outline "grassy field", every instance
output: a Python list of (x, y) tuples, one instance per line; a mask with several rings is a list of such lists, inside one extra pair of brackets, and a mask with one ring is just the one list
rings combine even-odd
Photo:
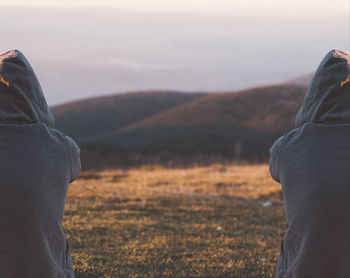
[(279, 252), (279, 247), (286, 225), (280, 185), (270, 178), (267, 165), (249, 166), (230, 166), (214, 165), (209, 167), (201, 167), (185, 169), (165, 169), (161, 167), (151, 166), (135, 169), (82, 173), (81, 178), (70, 185), (64, 220), (64, 227), (70, 244), (76, 277), (273, 277)]

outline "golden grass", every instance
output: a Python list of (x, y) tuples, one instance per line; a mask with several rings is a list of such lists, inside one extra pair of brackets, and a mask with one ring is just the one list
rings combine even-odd
[(284, 212), (280, 185), (272, 180), (269, 174), (267, 165), (247, 166), (232, 166), (214, 165), (209, 167), (201, 167), (185, 169), (166, 169), (159, 166), (147, 166), (133, 169), (83, 173), (78, 181), (71, 184), (68, 192), (64, 225), (71, 248), (76, 277), (273, 277), (281, 238), (285, 228)]

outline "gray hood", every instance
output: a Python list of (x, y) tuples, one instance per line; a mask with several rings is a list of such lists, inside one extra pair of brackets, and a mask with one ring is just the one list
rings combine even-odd
[(45, 123), (50, 127), (54, 127), (55, 122), (52, 113), (48, 107), (39, 82), (33, 70), (25, 56), (18, 50), (12, 50), (7, 52), (0, 54), (0, 122), (27, 123), (41, 122)]
[(296, 115), (295, 124), (296, 127), (301, 127), (305, 122), (325, 123), (350, 122), (350, 53), (344, 52), (337, 50), (331, 50), (321, 62), (311, 82), (303, 102), (302, 106)]

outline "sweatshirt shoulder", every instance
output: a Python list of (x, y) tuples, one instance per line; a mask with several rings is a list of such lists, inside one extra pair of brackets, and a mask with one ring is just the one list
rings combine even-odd
[(80, 148), (74, 140), (60, 131), (56, 129), (52, 128), (49, 128), (53, 135), (54, 134), (60, 140), (64, 141), (64, 143), (67, 147), (71, 159), (71, 173), (70, 182), (72, 182), (78, 178), (81, 170), (80, 152), (81, 152)]
[(295, 139), (300, 137), (304, 132), (305, 125), (291, 130), (286, 133), (277, 139), (276, 140), (273, 144), (270, 149), (270, 154), (275, 149), (280, 149), (289, 142), (295, 140)]
[(55, 137), (56, 140), (59, 140), (71, 149), (72, 145), (77, 145), (74, 140), (70, 138), (70, 137), (66, 135), (61, 131), (57, 129), (49, 127), (47, 127), (52, 136)]
[(269, 150), (270, 157), (269, 162), (269, 170), (272, 177), (275, 181), (280, 182), (279, 172), (280, 166), (281, 157), (283, 153), (284, 146), (290, 141), (294, 138), (298, 137), (301, 132), (301, 128), (296, 128), (291, 130), (277, 139), (272, 145)]

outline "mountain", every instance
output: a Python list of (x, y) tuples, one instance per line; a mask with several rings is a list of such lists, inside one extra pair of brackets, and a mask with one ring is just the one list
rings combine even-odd
[(103, 134), (107, 134), (136, 121), (143, 119), (168, 109), (207, 95), (207, 93), (184, 93), (172, 91), (144, 91), (138, 92), (119, 94), (108, 96), (99, 97), (76, 101), (52, 107), (51, 109), (55, 117), (56, 123), (56, 128), (62, 131), (82, 144), (88, 142), (94, 142), (96, 138)]
[(115, 135), (127, 132), (139, 130), (191, 126), (206, 126), (229, 125), (242, 126), (261, 131), (268, 132), (282, 133), (292, 127), (294, 123), (294, 117), (300, 103), (301, 103), (305, 93), (306, 88), (288, 84), (286, 85), (281, 85), (261, 87), (232, 93), (218, 93), (209, 95), (166, 110), (136, 122), (130, 124), (114, 132)]
[(148, 92), (129, 93), (107, 97), (90, 99), (53, 107), (52, 109), (56, 118), (57, 127), (79, 142), (82, 148), (82, 157), (85, 169), (135, 165), (154, 163), (185, 165), (193, 163), (207, 163), (219, 160), (225, 160), (230, 161), (238, 159), (253, 162), (258, 162), (266, 161), (268, 157), (268, 149), (276, 138), (285, 132), (293, 128), (295, 115), (301, 104), (306, 91), (306, 87), (287, 83), (278, 85), (259, 87), (236, 92), (211, 93)]

